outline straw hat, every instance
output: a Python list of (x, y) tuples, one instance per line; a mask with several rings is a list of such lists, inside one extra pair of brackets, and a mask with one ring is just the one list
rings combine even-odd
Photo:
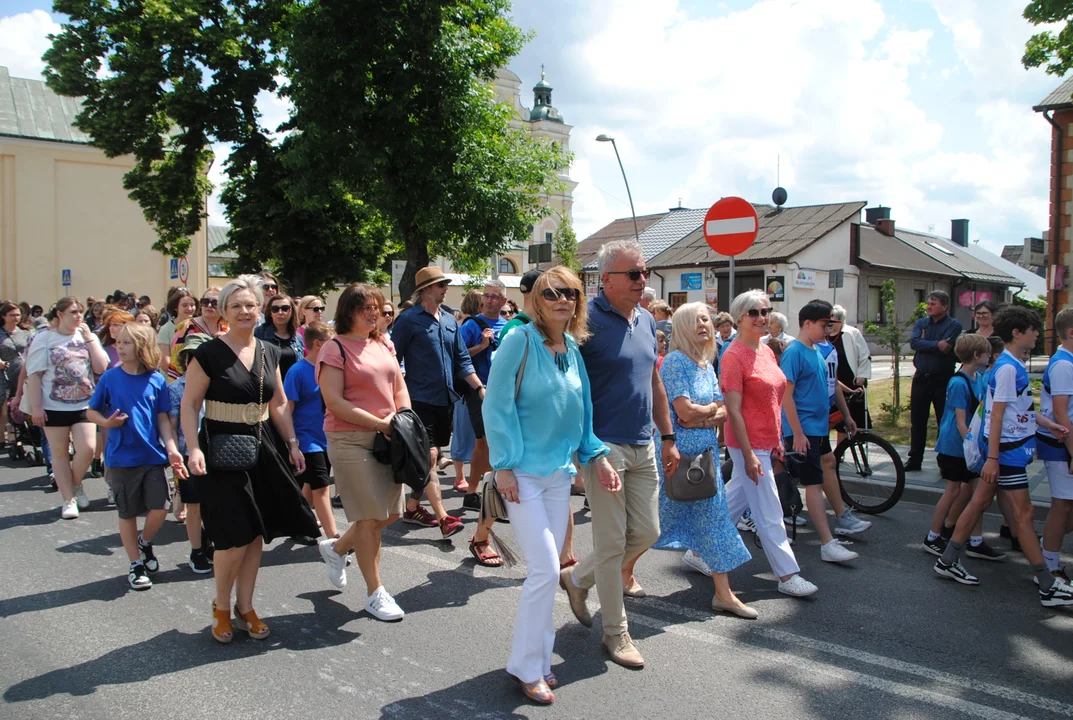
[(415, 287), (414, 292), (420, 291), (431, 285), (445, 281), (450, 284), (450, 280), (445, 276), (441, 268), (434, 266), (429, 266), (418, 271), (415, 278)]

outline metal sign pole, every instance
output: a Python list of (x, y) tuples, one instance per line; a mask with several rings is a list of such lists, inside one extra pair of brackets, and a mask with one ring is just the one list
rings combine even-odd
[(735, 279), (735, 256), (731, 255), (729, 262), (729, 296), (728, 301), (732, 301), (735, 296), (735, 287), (734, 283)]

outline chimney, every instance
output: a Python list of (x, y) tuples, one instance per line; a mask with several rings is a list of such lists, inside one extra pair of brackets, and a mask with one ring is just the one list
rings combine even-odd
[(969, 219), (953, 219), (951, 222), (951, 241), (956, 245), (963, 247), (967, 247), (969, 243)]
[(869, 225), (877, 226), (880, 219), (890, 219), (890, 208), (881, 205), (879, 206), (865, 209), (866, 221)]
[(876, 219), (876, 229), (882, 234), (888, 236), (894, 236), (895, 232), (895, 221), (888, 217)]

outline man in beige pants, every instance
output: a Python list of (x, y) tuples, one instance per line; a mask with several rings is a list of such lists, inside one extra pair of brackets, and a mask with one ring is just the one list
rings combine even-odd
[(594, 551), (576, 565), (561, 572), (560, 583), (568, 595), (576, 619), (589, 628), (593, 621), (586, 604), (589, 589), (596, 585), (601, 605), (604, 632), (603, 645), (614, 662), (627, 667), (643, 668), (644, 660), (629, 634), (623, 599), (622, 565), (646, 551), (659, 538), (658, 478), (653, 439), (653, 419), (664, 440), (661, 460), (668, 475), (677, 468), (679, 456), (673, 436), (666, 392), (656, 370), (657, 355), (655, 322), (651, 314), (639, 306), (649, 274), (639, 245), (632, 241), (615, 241), (602, 246), (598, 259), (604, 292), (589, 303), (589, 326), (593, 336), (581, 348), (592, 392), (594, 434), (611, 449), (608, 459), (621, 478), (621, 489), (605, 490), (596, 474), (583, 466), (582, 474), (591, 511)]

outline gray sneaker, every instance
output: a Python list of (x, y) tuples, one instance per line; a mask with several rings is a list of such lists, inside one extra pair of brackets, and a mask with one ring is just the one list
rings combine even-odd
[(836, 526), (834, 529), (835, 534), (844, 535), (853, 535), (861, 533), (869, 529), (872, 525), (871, 521), (866, 521), (859, 518), (855, 515), (851, 509), (847, 507), (842, 515), (836, 519)]
[(83, 484), (77, 484), (74, 489), (74, 498), (79, 509), (88, 509), (90, 502), (88, 497), (86, 494)]

